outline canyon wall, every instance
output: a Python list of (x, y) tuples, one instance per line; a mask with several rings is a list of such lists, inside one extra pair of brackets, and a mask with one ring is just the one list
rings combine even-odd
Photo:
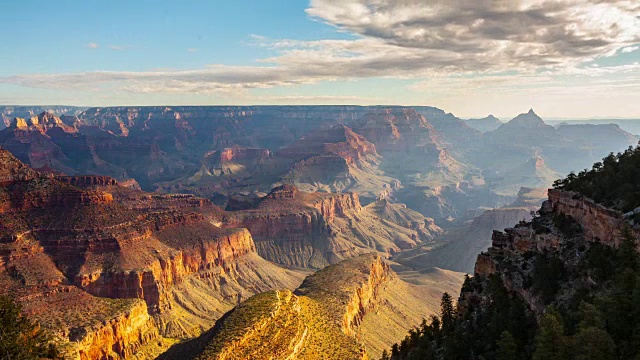
[[(550, 262), (547, 257), (552, 257), (562, 265), (562, 272), (578, 272), (585, 266), (591, 247), (603, 245), (617, 248), (622, 240), (621, 230), (627, 225), (638, 237), (639, 233), (620, 212), (605, 207), (577, 193), (551, 188), (548, 193), (549, 200), (544, 202), (538, 213), (531, 221), (500, 231), (494, 231), (492, 237), (492, 247), (478, 256), (474, 272), (480, 280), (495, 274), (499, 275), (506, 288), (518, 294), (539, 318), (549, 301), (531, 283), (539, 270), (541, 261)], [(559, 293), (554, 295), (557, 302), (573, 297), (572, 291), (583, 288), (591, 288), (597, 285), (590, 276), (583, 275), (572, 278), (565, 273), (562, 279), (566, 284), (554, 290)], [(470, 302), (482, 302), (474, 293), (462, 293), (460, 304), (462, 309)]]
[[(208, 273), (225, 273), (234, 267), (234, 262), (241, 257), (256, 250), (250, 234), (246, 229), (239, 229), (198, 244), (191, 247), (171, 252), (168, 256), (158, 256), (155, 260), (140, 271), (100, 271), (96, 273), (83, 274), (78, 276), (75, 281), (80, 287), (97, 296), (112, 298), (137, 298), (144, 299), (148, 306), (150, 314), (159, 314), (170, 309), (171, 304), (168, 291), (173, 286), (178, 284), (187, 276), (196, 273), (200, 276), (204, 276)], [(160, 237), (170, 235), (159, 233)], [(146, 241), (142, 238), (137, 241)]]
[(293, 185), (283, 185), (269, 193), (256, 209), (230, 212), (223, 216), (222, 223), (224, 227), (230, 227), (247, 228), (252, 235), (259, 255), (268, 260), (281, 264), (305, 267), (320, 268), (343, 258), (342, 254), (337, 253), (338, 249), (332, 242), (332, 224), (336, 217), (344, 217), (362, 210), (357, 194), (351, 193), (324, 195), (300, 193)]

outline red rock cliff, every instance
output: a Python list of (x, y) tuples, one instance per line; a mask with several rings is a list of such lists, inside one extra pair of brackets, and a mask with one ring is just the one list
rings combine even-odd
[[(97, 296), (113, 298), (139, 298), (145, 300), (151, 314), (158, 314), (167, 310), (171, 303), (167, 292), (173, 286), (179, 284), (188, 275), (198, 273), (204, 273), (212, 271), (225, 273), (233, 268), (235, 260), (245, 255), (256, 251), (252, 238), (248, 231), (244, 229), (238, 229), (204, 242), (192, 245), (167, 254), (159, 254), (152, 263), (147, 264), (143, 270), (119, 272), (101, 271), (94, 273), (80, 275), (76, 280), (80, 287)], [(175, 235), (175, 229), (168, 228), (163, 236), (170, 236)], [(143, 238), (135, 240), (140, 241), (153, 236), (149, 233), (145, 233)]]

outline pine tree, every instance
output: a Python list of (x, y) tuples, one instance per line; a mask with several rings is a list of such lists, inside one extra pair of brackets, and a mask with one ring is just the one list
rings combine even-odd
[(546, 360), (555, 359), (559, 360), (566, 359), (566, 342), (564, 336), (564, 328), (561, 316), (551, 305), (546, 311), (540, 322), (540, 327), (537, 335), (535, 339), (535, 350), (532, 359), (535, 360)]
[(58, 358), (58, 353), (55, 347), (51, 342), (48, 336), (40, 329), (38, 325), (21, 314), (21, 306), (12, 299), (6, 296), (0, 296), (0, 359), (18, 359), (25, 360), (47, 358)]
[(441, 311), (442, 329), (445, 334), (451, 334), (454, 327), (455, 314), (455, 310), (454, 310), (452, 297), (446, 292), (442, 295), (441, 304)]
[(603, 329), (592, 327), (587, 327), (579, 330), (575, 337), (576, 349), (575, 360), (613, 360), (615, 357), (615, 343), (609, 334)]
[(383, 351), (381, 356), (381, 360), (391, 360), (391, 358), (389, 354), (386, 349), (384, 350)]
[(637, 241), (629, 225), (624, 225), (621, 230), (622, 239), (619, 246), (618, 253), (618, 266), (622, 269), (630, 269), (634, 271), (639, 270), (640, 260), (640, 256), (637, 251)]
[(496, 360), (517, 360), (517, 345), (514, 338), (508, 331), (503, 331), (500, 338), (497, 343)]

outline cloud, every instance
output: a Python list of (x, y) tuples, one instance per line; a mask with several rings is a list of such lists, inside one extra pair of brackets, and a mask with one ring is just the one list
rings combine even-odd
[[(343, 30), (388, 46), (408, 49), (419, 58), (426, 54), (447, 54), (454, 58), (464, 58), (463, 69), (483, 71), (487, 68), (501, 68), (517, 66), (531, 68), (581, 62), (614, 53), (617, 49), (638, 42), (640, 38), (640, 3), (630, 2), (626, 0), (568, 0), (563, 1), (543, 0), (473, 0), (436, 0), (427, 2), (420, 0), (312, 0), (307, 12), (312, 17)], [(459, 68), (459, 61), (452, 64)]]
[[(292, 39), (271, 39), (258, 35), (250, 35), (249, 44), (270, 50), (273, 56), (257, 60), (258, 66), (213, 65), (203, 69), (183, 71), (165, 70), (139, 72), (107, 71), (61, 74), (33, 74), (2, 77), (0, 82), (42, 88), (112, 89), (140, 93), (173, 93), (198, 94), (278, 87), (300, 84), (379, 77), (416, 80), (417, 84), (410, 88), (416, 91), (430, 91), (429, 84), (450, 79), (463, 88), (476, 88), (484, 81), (503, 81), (505, 86), (519, 86), (531, 81), (544, 81), (560, 76), (598, 76), (620, 72), (639, 72), (637, 68), (629, 69), (614, 67), (598, 70), (586, 64), (596, 59), (630, 51), (640, 42), (640, 3), (622, 0), (475, 0), (312, 0), (306, 12), (311, 18), (328, 24), (352, 36), (348, 39), (337, 40), (331, 39), (304, 41)], [(111, 45), (110, 49), (123, 50), (128, 47)], [(500, 76), (506, 73), (513, 73), (508, 79)]]
[(198, 52), (200, 50), (197, 48), (189, 48), (188, 47), (187, 52), (192, 53)]
[(331, 103), (346, 103), (351, 104), (355, 102), (359, 103), (380, 101), (380, 99), (374, 99), (369, 97), (353, 96), (348, 95), (344, 96), (338, 95), (284, 95), (280, 96), (251, 96), (250, 99), (256, 101), (275, 103), (294, 103), (298, 104)]
[(119, 45), (109, 45), (109, 47), (111, 50), (118, 51), (123, 51), (131, 47), (132, 46), (123, 45), (125, 46)]
[(639, 49), (640, 49), (640, 46), (631, 46), (629, 47), (624, 48), (620, 51), (623, 53), (630, 53), (635, 51)]
[(91, 49), (96, 49), (100, 46), (96, 43), (91, 42), (86, 45), (86, 46)]

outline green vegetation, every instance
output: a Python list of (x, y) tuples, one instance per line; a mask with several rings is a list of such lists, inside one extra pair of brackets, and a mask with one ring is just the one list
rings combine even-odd
[[(393, 346), (390, 359), (542, 359), (580, 360), (591, 359), (640, 359), (640, 325), (637, 320), (640, 316), (640, 255), (636, 250), (636, 240), (629, 228), (624, 228), (620, 246), (616, 249), (598, 243), (585, 250), (573, 272), (573, 277), (592, 278), (591, 289), (575, 289), (572, 298), (561, 297), (560, 286), (570, 282), (568, 270), (556, 253), (538, 253), (532, 259), (534, 266), (530, 273), (530, 278), (525, 280), (530, 283), (532, 293), (542, 299), (547, 306), (539, 322), (518, 295), (507, 291), (499, 275), (492, 275), (487, 278), (477, 277), (465, 279), (461, 300), (465, 303), (460, 313), (452, 312), (451, 296), (443, 294), (440, 318), (434, 317), (419, 328), (411, 331), (401, 343)], [(487, 301), (471, 301), (464, 296), (486, 297)]]
[(22, 310), (21, 306), (12, 299), (6, 296), (0, 296), (0, 359), (25, 360), (47, 358), (54, 359), (59, 357), (58, 351), (48, 335), (35, 323), (20, 313)]
[(640, 146), (630, 147), (625, 151), (617, 154), (611, 153), (600, 162), (595, 163), (590, 171), (586, 169), (576, 174), (572, 172), (565, 179), (557, 180), (554, 184), (555, 188), (578, 192), (599, 203), (626, 212), (631, 211), (640, 205)]

